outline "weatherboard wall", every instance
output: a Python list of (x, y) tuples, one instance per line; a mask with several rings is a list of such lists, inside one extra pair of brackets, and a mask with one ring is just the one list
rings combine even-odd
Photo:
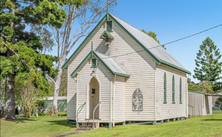
[(72, 69), (71, 71), (69, 67), (67, 69), (67, 119), (74, 120), (76, 119), (76, 98), (77, 84), (75, 80), (70, 76), (72, 72), (71, 73)]
[[(110, 122), (110, 96), (111, 90), (110, 92), (111, 81), (110, 83), (111, 79), (112, 79), (110, 74), (104, 66), (100, 63), (99, 63), (97, 68), (91, 68), (91, 61), (88, 61), (81, 70), (78, 75), (77, 84), (78, 84), (77, 97), (77, 108), (81, 106), (85, 101), (86, 103), (86, 104), (82, 110), (79, 115), (79, 122), (84, 122), (86, 118), (87, 120), (89, 117), (89, 106), (90, 108), (89, 99), (89, 92), (91, 91), (89, 85), (90, 81), (92, 77), (95, 77), (99, 83), (99, 101), (101, 101), (101, 103), (99, 107), (98, 106), (99, 112), (99, 119), (101, 119), (100, 123), (101, 122)], [(92, 74), (92, 71), (94, 71), (94, 74)]]
[[(157, 65), (155, 74), (156, 76), (156, 85), (155, 110), (155, 119), (158, 120), (168, 119), (180, 117), (187, 117), (187, 91), (188, 93), (187, 86), (187, 81), (186, 74), (178, 71), (174, 69), (167, 67), (163, 65)], [(172, 78), (174, 74), (175, 82), (175, 104), (173, 104), (172, 97)], [(166, 73), (167, 91), (166, 98), (166, 102), (168, 103), (164, 103), (164, 73)], [(182, 105), (180, 102), (180, 77), (182, 81)]]
[(124, 77), (116, 76), (115, 85), (115, 99), (114, 97), (115, 101), (115, 114), (114, 118), (115, 122), (121, 122), (125, 121), (125, 79)]
[[(113, 56), (117, 56), (112, 58), (121, 66), (121, 67), (126, 73), (130, 75), (130, 78), (126, 78), (125, 89), (125, 120), (128, 121), (153, 121), (154, 119), (154, 110), (155, 76), (155, 69), (156, 65), (154, 61), (146, 52), (140, 50), (142, 50), (142, 49), (134, 40), (130, 38), (126, 32), (125, 32), (118, 26), (113, 22), (111, 35), (115, 38), (111, 41), (111, 45), (108, 46), (110, 47), (104, 47), (103, 51), (103, 54)], [(143, 97), (143, 110), (139, 111), (133, 111), (132, 102), (133, 93), (138, 87), (142, 91)], [(126, 55), (128, 54), (127, 53), (133, 53), (131, 54)], [(119, 56), (117, 55), (122, 55), (123, 53), (123, 56)], [(139, 51), (141, 52), (136, 52)]]
[[(187, 112), (187, 85), (185, 85), (187, 80), (185, 74), (181, 72), (162, 65), (157, 65), (151, 57), (145, 52), (142, 49), (135, 41), (128, 36), (129, 35), (113, 22), (111, 34), (114, 38), (109, 46), (104, 45), (105, 41), (99, 38), (106, 29), (106, 23), (103, 24), (80, 52), (73, 60), (68, 67), (68, 118), (76, 119), (74, 114), (77, 108), (87, 100), (87, 85), (90, 78), (90, 74), (93, 72), (89, 62), (82, 68), (77, 76), (77, 83), (75, 83), (74, 78), (69, 77), (71, 74), (82, 61), (87, 56), (91, 50), (91, 41), (93, 41), (93, 49), (107, 56), (116, 56), (112, 57), (131, 78), (117, 78), (115, 97), (115, 116), (114, 118), (116, 122), (124, 120), (129, 121), (153, 121), (159, 119), (173, 118), (186, 116)], [(104, 92), (103, 97), (101, 94), (101, 107), (100, 114), (102, 121), (110, 122), (112, 119), (112, 96), (113, 89), (112, 81), (114, 77), (107, 71), (105, 67), (101, 64), (97, 75), (101, 82), (101, 93)], [(133, 93), (139, 87), (143, 95), (143, 110), (139, 111), (133, 111), (132, 104), (132, 99)], [(167, 71), (168, 80), (167, 100), (168, 104), (163, 104), (163, 82), (163, 73)], [(176, 104), (172, 104), (172, 92), (170, 87), (172, 87), (172, 74), (175, 74), (176, 81), (175, 86), (176, 91), (175, 96)], [(182, 93), (182, 104), (179, 104), (179, 77), (182, 77), (182, 86), (183, 84)], [(83, 121), (87, 116), (87, 104), (80, 114), (80, 121)], [(74, 105), (76, 101), (77, 105)], [(116, 104), (122, 104), (119, 106)], [(117, 111), (121, 109), (122, 111)], [(133, 54), (126, 54), (131, 53)], [(122, 55), (124, 56), (117, 56)]]
[(91, 50), (91, 41), (93, 41), (93, 47), (94, 51), (100, 44), (101, 46), (102, 39), (100, 39), (100, 35), (102, 34), (105, 29), (105, 24), (103, 24), (97, 31), (97, 32), (89, 41), (79, 53), (71, 62), (68, 66), (68, 70), (69, 70), (67, 74), (68, 82), (67, 87), (68, 85), (67, 92), (67, 105), (68, 103), (67, 110), (67, 119), (76, 119), (76, 112), (78, 108), (75, 103), (76, 103), (77, 93), (76, 95), (77, 89), (77, 84), (74, 79), (75, 78), (71, 78), (70, 74), (71, 76), (72, 73), (82, 61), (89, 53)]

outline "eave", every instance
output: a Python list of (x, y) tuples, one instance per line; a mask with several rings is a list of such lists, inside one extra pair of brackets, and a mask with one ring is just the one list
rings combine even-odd
[[(188, 74), (191, 74), (191, 72), (187, 70), (162, 60), (159, 59), (155, 56), (141, 43), (128, 31), (113, 17), (109, 14), (110, 13), (106, 14), (96, 26), (89, 34), (80, 45), (75, 51), (64, 64), (62, 67), (62, 70), (64, 70), (72, 61), (78, 54), (83, 48), (90, 40), (94, 35), (107, 19), (108, 18), (112, 21), (118, 26), (133, 40), (150, 56), (158, 65), (161, 64), (165, 65), (178, 70), (184, 72)], [(105, 30), (101, 36), (105, 33), (106, 33)], [(112, 37), (112, 35), (110, 34), (111, 36), (109, 37)]]
[(89, 52), (89, 53), (78, 66), (72, 73), (71, 76), (72, 78), (77, 75), (77, 74), (80, 70), (87, 62), (90, 58), (95, 57), (98, 61), (99, 59), (99, 63), (100, 61), (104, 67), (114, 76), (115, 75), (124, 77), (129, 78), (130, 76), (129, 74), (125, 74), (116, 72), (113, 72), (103, 60), (101, 59), (100, 58), (94, 51), (93, 51)]

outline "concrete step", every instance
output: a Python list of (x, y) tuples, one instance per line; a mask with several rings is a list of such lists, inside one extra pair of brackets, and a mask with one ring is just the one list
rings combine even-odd
[(91, 128), (81, 128), (81, 127), (76, 130), (78, 131), (91, 131), (93, 129)]
[[(82, 127), (88, 127), (93, 128), (93, 122), (83, 122), (82, 125)], [(94, 127), (95, 129), (99, 128), (99, 122), (94, 122)]]

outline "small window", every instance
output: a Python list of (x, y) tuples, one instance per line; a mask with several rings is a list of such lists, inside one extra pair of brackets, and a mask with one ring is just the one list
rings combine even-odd
[(112, 32), (112, 21), (107, 21), (107, 30), (108, 32)]
[(180, 104), (182, 104), (182, 82), (180, 77)]
[(172, 81), (172, 104), (175, 104), (175, 81), (174, 76), (173, 74)]
[(92, 93), (90, 94), (95, 94), (95, 89), (92, 89)]
[(167, 88), (166, 77), (166, 73), (164, 73), (164, 102), (162, 103), (166, 104), (167, 103), (166, 100), (167, 96), (166, 98), (167, 94)]
[(92, 68), (93, 68), (97, 67), (96, 63), (96, 59), (92, 59)]

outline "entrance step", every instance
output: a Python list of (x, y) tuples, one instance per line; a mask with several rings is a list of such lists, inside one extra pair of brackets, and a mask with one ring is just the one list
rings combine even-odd
[[(93, 130), (93, 122), (84, 122), (83, 121), (82, 126), (79, 126), (81, 127), (76, 130), (78, 131), (88, 131)], [(94, 129), (95, 129), (99, 128), (99, 122), (94, 122)]]

